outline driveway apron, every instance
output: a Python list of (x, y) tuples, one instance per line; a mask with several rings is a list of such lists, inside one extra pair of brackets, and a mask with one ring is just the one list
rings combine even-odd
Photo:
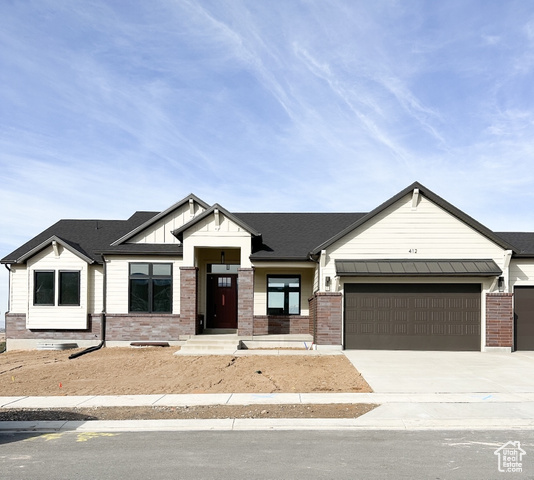
[(376, 350), (346, 350), (343, 352), (363, 376), (376, 393), (456, 393), (479, 392), (504, 393), (534, 393), (534, 352), (497, 353), (475, 352), (388, 351)]

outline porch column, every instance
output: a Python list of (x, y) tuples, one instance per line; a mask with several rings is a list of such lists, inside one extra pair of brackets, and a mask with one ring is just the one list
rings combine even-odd
[(513, 326), (514, 322), (513, 307), (513, 293), (488, 293), (486, 296), (486, 347), (495, 348), (493, 347), (504, 348), (510, 351), (513, 347)]
[(198, 268), (194, 267), (180, 267), (180, 319), (181, 331), (183, 335), (194, 335), (199, 332), (198, 313)]
[(312, 314), (315, 328), (314, 335), (314, 343), (317, 345), (342, 345), (342, 296), (341, 292), (315, 292), (314, 299), (310, 302), (310, 306), (314, 311)]
[(238, 268), (238, 336), (253, 336), (254, 303), (254, 268)]

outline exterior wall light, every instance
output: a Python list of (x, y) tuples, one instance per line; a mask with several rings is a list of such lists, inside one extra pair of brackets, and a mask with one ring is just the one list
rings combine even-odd
[(504, 277), (502, 276), (501, 275), (498, 279), (498, 291), (502, 293), (503, 291), (504, 293)]
[(326, 276), (325, 279), (325, 287), (326, 291), (330, 291), (331, 279), (331, 277), (330, 276)]

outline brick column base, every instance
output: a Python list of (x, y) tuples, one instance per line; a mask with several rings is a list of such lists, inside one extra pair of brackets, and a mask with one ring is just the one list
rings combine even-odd
[(200, 325), (198, 319), (198, 269), (195, 267), (180, 267), (180, 330), (183, 335), (194, 335), (200, 332)]
[(486, 347), (506, 347), (513, 348), (513, 326), (514, 322), (513, 307), (513, 293), (490, 293), (486, 295)]
[(238, 268), (238, 336), (253, 336), (254, 311), (254, 268)]
[(314, 343), (317, 345), (342, 345), (342, 294), (339, 292), (317, 292), (310, 300), (310, 315), (313, 321), (314, 327)]

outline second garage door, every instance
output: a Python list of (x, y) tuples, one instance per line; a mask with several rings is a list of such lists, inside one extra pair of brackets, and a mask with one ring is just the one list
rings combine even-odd
[(345, 348), (351, 349), (458, 350), (480, 350), (481, 289), (480, 284), (345, 284), (344, 314), (345, 318)]
[(514, 305), (515, 327), (515, 350), (534, 350), (534, 287), (515, 287), (514, 292)]

